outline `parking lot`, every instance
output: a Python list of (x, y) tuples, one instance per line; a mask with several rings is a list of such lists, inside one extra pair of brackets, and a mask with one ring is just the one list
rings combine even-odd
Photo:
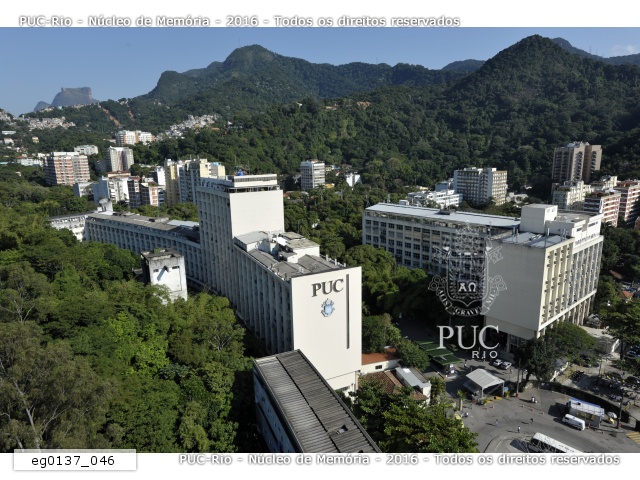
[[(613, 453), (640, 452), (640, 434), (633, 429), (635, 423), (623, 423), (618, 430), (617, 424), (602, 424), (600, 428), (579, 431), (563, 423), (564, 407), (571, 397), (548, 389), (531, 386), (517, 397), (487, 396), (489, 403), (482, 406), (467, 399), (463, 403), (464, 424), (478, 434), (477, 441), (479, 451), (497, 453), (522, 452), (527, 450), (528, 441), (536, 432), (540, 432), (584, 452)], [(492, 374), (506, 381), (517, 382), (517, 368), (500, 368), (487, 361), (480, 361), (467, 358), (466, 368), (462, 362), (456, 369), (456, 375), (446, 378), (447, 395), (452, 399), (457, 399), (457, 392), (464, 389), (465, 377), (472, 369), (483, 368)], [(597, 378), (598, 368), (581, 376), (576, 385), (580, 387), (591, 385), (592, 378)], [(567, 375), (560, 378), (561, 383), (574, 384), (570, 377), (571, 373), (567, 371)], [(640, 409), (633, 406), (633, 402), (629, 405), (633, 410), (632, 415), (636, 415)], [(606, 393), (609, 389), (608, 385), (599, 388), (607, 388), (601, 393)], [(536, 403), (531, 402), (532, 395), (536, 399)]]

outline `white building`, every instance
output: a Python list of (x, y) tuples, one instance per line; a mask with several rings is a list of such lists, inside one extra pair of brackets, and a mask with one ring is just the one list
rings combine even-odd
[(86, 220), (85, 233), (85, 241), (95, 241), (112, 244), (136, 252), (153, 251), (157, 248), (172, 248), (184, 256), (187, 279), (199, 288), (204, 288), (206, 284), (206, 276), (202, 259), (199, 227), (197, 222), (170, 220), (164, 217), (148, 217), (127, 212), (119, 212), (107, 211), (88, 215)]
[(116, 133), (116, 146), (121, 147), (128, 145), (140, 143), (144, 143), (144, 144), (152, 142), (156, 139), (154, 137), (150, 132), (134, 131), (129, 131), (123, 130)]
[(485, 325), (496, 325), (502, 334), (508, 334), (507, 347), (509, 351), (526, 340), (543, 335), (546, 329), (559, 321), (569, 321), (580, 325), (589, 315), (596, 292), (602, 254), (603, 238), (600, 234), (602, 215), (591, 215), (584, 212), (559, 212), (556, 205), (529, 205), (522, 208), (522, 218), (519, 233), (497, 240), (502, 260), (491, 265), (491, 274), (499, 275), (503, 278), (508, 294), (498, 296), (485, 317)]
[(211, 178), (224, 177), (226, 174), (224, 166), (218, 162), (209, 162), (205, 159), (194, 159), (173, 161), (169, 159), (165, 160), (164, 167), (165, 203), (170, 207), (182, 203), (195, 203), (196, 199), (195, 192), (201, 178)]
[(486, 168), (482, 169), (474, 167), (454, 171), (454, 189), (456, 193), (462, 195), (463, 200), (473, 204), (480, 205), (488, 204), (491, 200), (497, 205), (503, 205), (506, 201), (507, 187), (507, 171), (499, 171), (495, 168)]
[(307, 160), (300, 163), (301, 175), (301, 190), (308, 190), (325, 185), (325, 164), (317, 160)]
[(588, 184), (595, 172), (600, 170), (602, 153), (601, 145), (591, 145), (586, 142), (572, 142), (563, 147), (555, 148), (554, 153), (552, 172), (552, 181), (562, 183), (566, 181), (581, 180)]
[(445, 209), (452, 207), (459, 207), (462, 200), (462, 195), (458, 194), (453, 190), (440, 190), (433, 192), (426, 191), (418, 192), (412, 192), (407, 195), (407, 199), (411, 205), (422, 206), (429, 206), (430, 202), (437, 204), (438, 208)]
[(129, 200), (129, 195), (127, 182), (129, 178), (129, 175), (109, 174), (108, 175), (100, 177), (96, 183), (92, 186), (94, 202), (98, 204), (101, 199), (106, 199), (115, 203), (123, 202), (128, 204)]
[(73, 186), (74, 195), (78, 197), (91, 196), (93, 193), (93, 186), (95, 182), (82, 182), (80, 183), (74, 183)]
[(355, 173), (348, 173), (346, 174), (345, 175), (345, 180), (347, 184), (351, 187), (354, 187), (356, 184), (361, 183), (361, 177), (359, 174)]
[(561, 183), (552, 183), (552, 204), (557, 205), (562, 210), (578, 210), (582, 209), (585, 197), (591, 193), (592, 189), (591, 185), (587, 185), (581, 180), (572, 180)]
[[(438, 209), (394, 204), (379, 203), (366, 209), (363, 214), (363, 244), (383, 248), (394, 256), (398, 264), (413, 268), (424, 268), (432, 274), (442, 273), (446, 267), (445, 254), (461, 233), (470, 229), (480, 238), (487, 238), (500, 232), (509, 233), (519, 226), (519, 221), (513, 218), (475, 213), (442, 211)], [(477, 253), (484, 252), (485, 246), (481, 243), (476, 245)]]
[(98, 154), (98, 147), (94, 145), (81, 145), (74, 148), (74, 152), (84, 155), (88, 156)]
[(257, 175), (253, 176), (229, 176), (225, 178), (204, 178), (197, 190), (197, 202), (203, 251), (208, 252), (206, 269), (209, 273), (207, 283), (220, 293), (228, 297), (239, 315), (272, 354), (300, 348), (334, 389), (351, 390), (356, 389), (361, 357), (361, 273), (360, 267), (348, 268), (320, 255), (319, 245), (297, 234), (284, 231), (284, 213), (282, 192), (279, 188), (276, 175)]
[[(601, 261), (603, 238), (600, 234), (602, 215), (579, 212), (559, 212), (556, 205), (529, 205), (522, 207), (522, 219), (460, 212), (450, 214), (433, 209), (400, 205), (378, 204), (366, 209), (363, 216), (363, 244), (384, 248), (395, 256), (397, 262), (406, 266), (426, 268), (433, 275), (443, 274), (447, 282), (453, 266), (467, 283), (473, 280), (482, 296), (485, 324), (498, 326), (503, 339), (502, 345), (508, 352), (526, 340), (543, 335), (545, 330), (555, 322), (566, 321), (581, 324), (590, 312), (596, 291)], [(506, 287), (506, 293), (496, 295), (487, 306), (484, 302), (488, 295), (493, 294), (499, 278), (501, 287)], [(464, 247), (462, 256), (453, 254), (461, 243)]]
[(293, 351), (254, 360), (254, 388), (257, 429), (263, 439), (267, 451), (273, 453), (313, 452), (326, 454), (337, 453), (380, 453), (379, 449), (351, 412), (339, 398), (315, 367), (301, 351)]
[(187, 300), (187, 284), (184, 257), (173, 248), (159, 249), (149, 252), (142, 252), (141, 254), (143, 275), (145, 282), (154, 285), (160, 285), (167, 288), (170, 297), (172, 301), (180, 298)]
[(50, 217), (48, 220), (51, 226), (57, 230), (66, 229), (71, 231), (78, 241), (83, 241), (85, 237), (84, 233), (85, 231), (85, 226), (86, 218), (93, 212), (86, 212), (75, 214)]

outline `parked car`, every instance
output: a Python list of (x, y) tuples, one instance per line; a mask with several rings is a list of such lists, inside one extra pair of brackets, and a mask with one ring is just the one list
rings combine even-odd
[(512, 364), (510, 362), (506, 361), (502, 362), (501, 363), (498, 367), (501, 369), (506, 370), (510, 368), (511, 368)]
[(502, 360), (496, 358), (490, 363), (494, 366), (498, 367), (502, 364)]

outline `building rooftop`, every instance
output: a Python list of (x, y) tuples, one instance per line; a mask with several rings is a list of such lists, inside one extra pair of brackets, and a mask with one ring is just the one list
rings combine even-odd
[(330, 386), (301, 352), (296, 350), (254, 360), (254, 367), (266, 382), (265, 387), (271, 394), (275, 402), (274, 407), (279, 409), (281, 414), (287, 421), (292, 433), (302, 452), (317, 453), (380, 453), (379, 449), (351, 412), (339, 398)]
[(182, 256), (178, 251), (172, 248), (163, 248), (165, 249), (158, 248), (151, 252), (142, 252), (140, 255), (146, 259), (156, 259), (163, 258), (180, 257)]
[(362, 365), (367, 365), (379, 363), (393, 360), (397, 360), (399, 358), (396, 354), (396, 348), (389, 348), (383, 353), (376, 353), (362, 354)]
[(498, 240), (502, 243), (507, 243), (521, 245), (536, 248), (544, 248), (561, 243), (567, 240), (567, 237), (562, 237), (559, 235), (552, 235), (546, 236), (546, 235), (527, 232), (521, 232), (514, 235), (503, 237)]
[(513, 229), (520, 226), (520, 218), (507, 217), (477, 213), (464, 212), (442, 211), (438, 209), (405, 205), (400, 205), (385, 203), (379, 203), (371, 207), (368, 207), (364, 212), (375, 212), (379, 214), (384, 214), (404, 216), (421, 219), (461, 224), (467, 224), (478, 226), (492, 227)]
[(128, 212), (120, 212), (106, 211), (88, 215), (88, 220), (107, 220), (112, 219), (118, 222), (164, 231), (171, 234), (182, 236), (193, 242), (200, 243), (199, 223), (194, 222), (174, 220), (170, 220), (166, 217), (148, 217)]

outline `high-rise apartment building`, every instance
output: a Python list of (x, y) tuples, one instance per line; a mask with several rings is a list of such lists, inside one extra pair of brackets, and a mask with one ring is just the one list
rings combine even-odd
[(300, 181), (302, 190), (308, 190), (322, 186), (325, 184), (325, 163), (317, 160), (307, 160), (300, 163), (301, 177)]
[(591, 193), (592, 189), (590, 185), (586, 185), (582, 180), (574, 180), (572, 181), (566, 181), (560, 184), (556, 183), (552, 184), (552, 204), (557, 205), (559, 209), (566, 210), (578, 210), (582, 209), (585, 196)]
[(148, 143), (153, 142), (155, 138), (152, 134), (148, 132), (136, 131), (129, 131), (124, 130), (116, 132), (116, 146), (121, 147), (134, 144), (141, 143)]
[(606, 223), (616, 228), (618, 224), (618, 218), (620, 207), (621, 193), (614, 190), (605, 190), (593, 192), (585, 197), (583, 208), (584, 211), (603, 215), (602, 223)]
[(627, 180), (616, 183), (618, 184), (613, 188), (621, 194), (619, 211), (619, 215), (625, 225), (630, 227), (635, 225), (635, 221), (640, 215), (640, 182), (636, 180)]
[(160, 206), (160, 186), (151, 181), (147, 181), (146, 179), (137, 177), (131, 177), (127, 180), (129, 203), (129, 208), (137, 208), (144, 205)]
[(110, 147), (107, 152), (106, 161), (106, 167), (108, 172), (124, 172), (129, 171), (134, 162), (133, 150), (126, 147)]
[(82, 145), (74, 147), (74, 152), (84, 155), (88, 155), (87, 156), (91, 155), (98, 154), (99, 151), (97, 146), (93, 145)]
[(501, 205), (506, 202), (507, 186), (507, 171), (499, 171), (495, 168), (486, 168), (482, 169), (474, 167), (454, 171), (454, 189), (456, 194), (461, 194), (463, 200), (476, 205), (485, 205), (492, 201), (497, 205)]
[(96, 183), (92, 186), (94, 202), (99, 203), (101, 199), (106, 199), (115, 203), (123, 202), (128, 204), (129, 200), (129, 192), (127, 182), (130, 176), (128, 175), (110, 173), (105, 176), (101, 176)]
[(89, 182), (90, 177), (88, 157), (74, 152), (51, 152), (45, 161), (44, 167), (45, 181), (50, 185), (67, 185), (71, 186), (75, 183), (80, 183)]
[(182, 160), (174, 161), (167, 159), (164, 164), (165, 174), (165, 184), (166, 188), (165, 203), (170, 207), (180, 203), (195, 203), (196, 199), (195, 192), (201, 178), (209, 178), (224, 177), (226, 174), (224, 166), (218, 162), (209, 162), (205, 159)]
[(576, 180), (583, 180), (586, 184), (590, 183), (591, 179), (595, 172), (599, 171), (601, 164), (602, 150), (600, 145), (591, 145), (586, 142), (575, 142), (567, 144), (565, 147), (559, 147), (554, 150), (554, 154), (552, 172), (552, 181), (560, 183)]

